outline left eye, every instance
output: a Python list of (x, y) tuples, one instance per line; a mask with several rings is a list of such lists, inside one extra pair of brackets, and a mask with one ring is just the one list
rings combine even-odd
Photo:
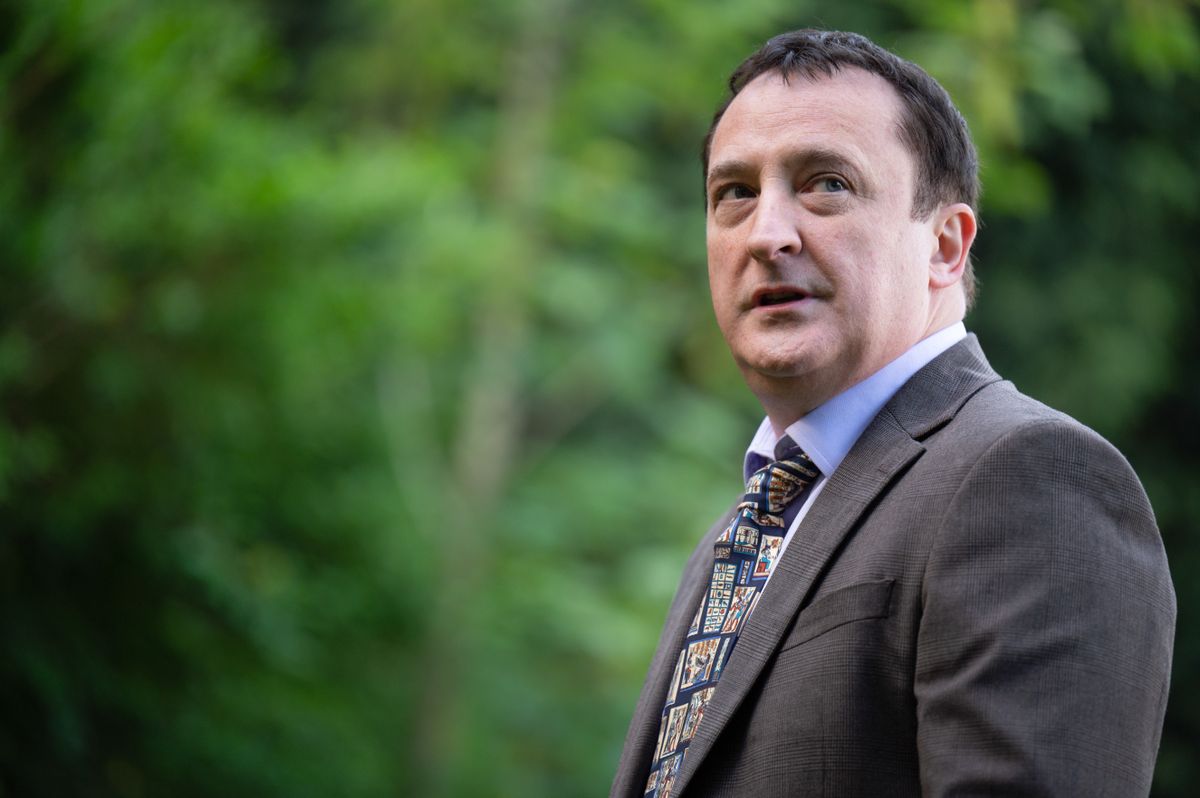
[(848, 186), (839, 178), (831, 176), (827, 176), (818, 179), (812, 183), (813, 190), (823, 192), (840, 192), (848, 190)]

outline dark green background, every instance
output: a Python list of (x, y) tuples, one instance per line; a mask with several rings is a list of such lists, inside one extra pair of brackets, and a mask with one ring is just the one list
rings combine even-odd
[(949, 88), (972, 125), (984, 162), (983, 230), (976, 249), (982, 299), (968, 320), (1002, 374), (1114, 440), (1141, 473), (1159, 517), (1181, 604), (1173, 688), (1154, 795), (1189, 796), (1199, 778), (1198, 620), (1198, 283), (1191, 250), (1200, 219), (1200, 18), (1195, 0), (873, 0), (646, 0), (455, 1), (1, 0), (0, 30), (0, 796), (568, 796), (605, 794), (641, 679), (686, 551), (738, 490), (740, 455), (760, 416), (709, 316), (697, 147), (731, 68), (769, 34), (807, 24), (856, 29), (924, 65)]

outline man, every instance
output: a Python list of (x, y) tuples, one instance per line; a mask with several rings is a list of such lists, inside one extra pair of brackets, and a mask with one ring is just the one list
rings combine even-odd
[(1020, 394), (993, 371), (961, 322), (974, 292), (969, 253), (976, 231), (977, 162), (966, 126), (943, 89), (923, 71), (855, 34), (800, 31), (776, 37), (743, 63), (730, 79), (732, 96), (713, 121), (705, 149), (709, 278), (715, 315), (735, 360), (767, 414), (746, 455), (747, 495), (704, 538), (687, 564), (632, 721), (612, 791), (612, 796), (1131, 796), (1148, 794), (1167, 696), (1176, 603), (1161, 542), (1145, 493), (1122, 455), (1084, 426)]

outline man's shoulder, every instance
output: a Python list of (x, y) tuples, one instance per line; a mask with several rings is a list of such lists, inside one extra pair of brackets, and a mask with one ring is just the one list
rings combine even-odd
[[(1061, 467), (1063, 456), (1087, 469), (1094, 469), (1137, 483), (1136, 477), (1126, 458), (1100, 434), (1071, 416), (1019, 391), (1012, 382), (1003, 379), (992, 369), (972, 335), (933, 361), (906, 386), (907, 395), (898, 395), (892, 411), (904, 427), (933, 456), (968, 470), (982, 464), (1005, 470), (1004, 462), (1041, 472)], [(1072, 469), (1074, 478), (1083, 476), (1079, 468)]]
[(994, 440), (1001, 437), (1029, 432), (1057, 430), (1064, 434), (1077, 434), (1086, 437), (1101, 438), (1094, 430), (1071, 416), (1019, 391), (1014, 384), (1006, 380), (999, 380), (983, 387), (964, 402), (946, 425), (946, 430), (958, 435), (973, 432), (983, 441)]
[(912, 378), (896, 396), (888, 408), (895, 418), (918, 440), (947, 435), (986, 444), (1003, 437), (1041, 430), (1108, 444), (1098, 433), (1071, 416), (1019, 391), (1013, 383), (1002, 378), (989, 364), (974, 336), (970, 335), (932, 361)]
[(996, 484), (996, 479), (1041, 486), (1063, 499), (1067, 494), (1101, 492), (1125, 507), (1136, 507), (1149, 518), (1153, 517), (1143, 488), (1129, 461), (1111, 442), (1080, 421), (1018, 391), (1011, 382), (1001, 381), (986, 386), (964, 403), (950, 422), (924, 442), (927, 452), (940, 460), (957, 463), (960, 474), (968, 482), (982, 478), (986, 484)]
[(1003, 439), (1061, 440), (1073, 439), (1115, 450), (1111, 443), (1089, 426), (1068, 414), (1019, 391), (1014, 384), (1006, 380), (1000, 380), (983, 387), (969, 398), (947, 424), (945, 429), (952, 437), (971, 436), (989, 445)]

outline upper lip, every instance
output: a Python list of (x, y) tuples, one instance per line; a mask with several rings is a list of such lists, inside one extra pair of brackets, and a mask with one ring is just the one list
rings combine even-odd
[(751, 297), (751, 307), (761, 307), (768, 304), (775, 304), (787, 301), (795, 301), (813, 296), (812, 292), (793, 284), (769, 284), (756, 289)]

